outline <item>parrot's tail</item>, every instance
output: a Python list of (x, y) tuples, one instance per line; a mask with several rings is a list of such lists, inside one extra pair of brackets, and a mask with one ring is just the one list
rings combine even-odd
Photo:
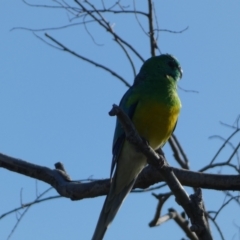
[(115, 178), (114, 180), (113, 178), (113, 183), (111, 184), (110, 191), (104, 203), (94, 234), (92, 238), (92, 240), (102, 240), (107, 229), (113, 220), (119, 209), (124, 200), (127, 195), (131, 190), (135, 182), (136, 178), (135, 178), (119, 193), (118, 194), (114, 194), (112, 190), (113, 188)]

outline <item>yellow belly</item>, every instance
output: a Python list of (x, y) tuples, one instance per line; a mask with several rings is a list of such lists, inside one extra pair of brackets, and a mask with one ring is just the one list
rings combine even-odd
[(150, 101), (145, 102), (140, 102), (137, 107), (134, 115), (132, 120), (140, 136), (147, 140), (152, 148), (156, 149), (162, 146), (168, 139), (171, 135), (177, 121), (180, 109), (180, 106), (173, 107), (167, 106), (161, 103), (154, 103)]

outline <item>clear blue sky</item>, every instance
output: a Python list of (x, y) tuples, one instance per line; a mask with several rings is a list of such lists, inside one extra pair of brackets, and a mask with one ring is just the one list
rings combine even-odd
[[(21, 30), (9, 31), (14, 27), (42, 28), (62, 26), (68, 23), (68, 15), (62, 10), (35, 8), (28, 7), (21, 1), (14, 1), (1, 0), (0, 5), (1, 26), (0, 66), (0, 152), (37, 164), (51, 168), (59, 161), (63, 162), (72, 179), (95, 179), (108, 178), (110, 169), (112, 138), (116, 120), (107, 114), (114, 102), (118, 104), (127, 87), (111, 75), (84, 62), (68, 54), (49, 47), (38, 39), (30, 32)], [(156, 3), (157, 18), (161, 29), (181, 30), (188, 26), (189, 30), (181, 34), (160, 33), (158, 43), (163, 53), (170, 53), (176, 56), (180, 62), (184, 71), (183, 79), (179, 83), (180, 87), (190, 90), (197, 90), (198, 94), (179, 91), (183, 106), (176, 133), (190, 161), (191, 169), (196, 171), (208, 163), (222, 143), (219, 139), (209, 140), (211, 135), (220, 135), (225, 138), (231, 133), (231, 129), (221, 126), (220, 121), (233, 124), (240, 112), (240, 69), (239, 65), (240, 51), (240, 1), (165, 1), (161, 0)], [(93, 232), (105, 197), (100, 197), (73, 202), (63, 198), (36, 205), (30, 209), (11, 238), (13, 240), (33, 240), (52, 239), (65, 240), (90, 239)], [(185, 236), (172, 220), (152, 230), (148, 226), (154, 215), (157, 202), (149, 192), (141, 194), (133, 193), (126, 200), (106, 235), (105, 240), (111, 240), (180, 239)], [(45, 31), (73, 50), (110, 67), (132, 83), (133, 75), (125, 56), (105, 31), (92, 24), (89, 29), (97, 43), (102, 45), (96, 46), (82, 25), (62, 31)], [(19, 206), (21, 202), (20, 192), (22, 188), (22, 202), (26, 203), (36, 199), (36, 192), (40, 193), (50, 186), (38, 181), (36, 190), (36, 180), (0, 168), (1, 195), (0, 200), (0, 214)], [(114, 26), (114, 30), (132, 43), (145, 59), (150, 57), (149, 43), (147, 38), (138, 25), (134, 16), (113, 16), (106, 17)], [(239, 232), (236, 226), (240, 226), (239, 214), (240, 210), (237, 204), (233, 203), (219, 214), (218, 221), (226, 239), (239, 239)], [(224, 193), (216, 191), (203, 190), (207, 210), (217, 210), (224, 201)], [(14, 214), (0, 220), (0, 239), (6, 239), (17, 220)], [(169, 146), (165, 146), (166, 156), (172, 166), (179, 166), (174, 162)], [(163, 210), (163, 215), (170, 206), (181, 210), (172, 197)], [(222, 161), (229, 157), (232, 151), (228, 146), (217, 161)], [(214, 173), (236, 173), (229, 169), (218, 169), (208, 171)], [(146, 9), (146, 1), (136, 1), (139, 9)], [(220, 239), (216, 229), (211, 224), (214, 239)], [(138, 72), (141, 65), (139, 59), (133, 58)], [(236, 145), (239, 141), (239, 135), (232, 142)], [(56, 191), (52, 190), (49, 195), (57, 195)], [(187, 188), (188, 193), (192, 194), (192, 188)], [(141, 23), (146, 26), (143, 18)]]

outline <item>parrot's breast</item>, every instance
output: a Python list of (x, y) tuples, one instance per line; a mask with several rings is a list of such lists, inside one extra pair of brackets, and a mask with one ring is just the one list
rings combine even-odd
[(149, 100), (147, 101), (140, 101), (137, 106), (132, 120), (140, 136), (147, 140), (152, 148), (156, 149), (164, 145), (171, 135), (173, 131), (177, 121), (181, 106), (179, 103), (174, 106), (170, 106), (166, 104), (154, 101)]

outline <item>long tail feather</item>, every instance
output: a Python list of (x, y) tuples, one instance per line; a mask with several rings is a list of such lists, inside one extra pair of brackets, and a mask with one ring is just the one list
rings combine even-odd
[(112, 185), (109, 193), (104, 203), (94, 234), (92, 238), (92, 240), (102, 240), (107, 229), (113, 220), (119, 209), (124, 200), (127, 195), (131, 190), (134, 184), (136, 179), (133, 179), (130, 184), (127, 186), (118, 194), (117, 195), (112, 192), (112, 187), (115, 183), (110, 184)]

